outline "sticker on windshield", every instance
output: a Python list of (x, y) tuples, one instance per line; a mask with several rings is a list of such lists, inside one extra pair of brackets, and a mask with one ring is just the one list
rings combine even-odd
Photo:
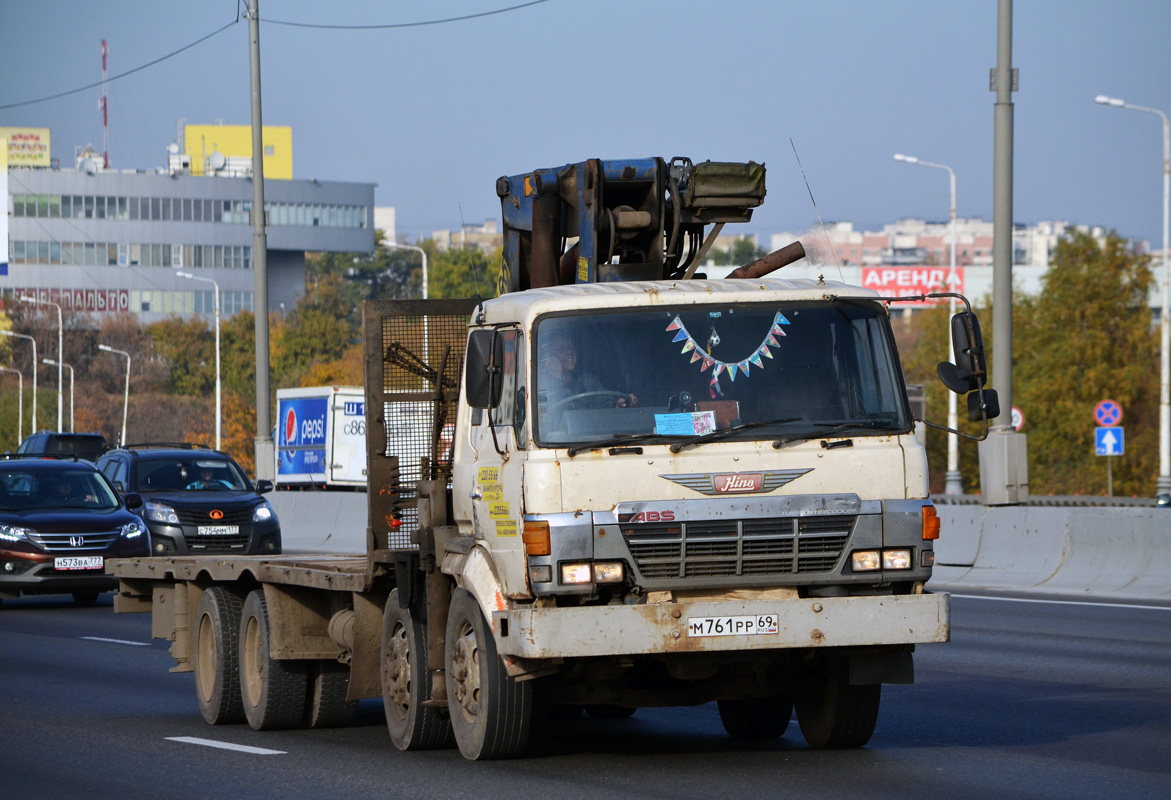
[(705, 434), (715, 429), (715, 411), (704, 411), (702, 412), (666, 414), (655, 414), (655, 433), (659, 435), (672, 436), (670, 435), (688, 436)]

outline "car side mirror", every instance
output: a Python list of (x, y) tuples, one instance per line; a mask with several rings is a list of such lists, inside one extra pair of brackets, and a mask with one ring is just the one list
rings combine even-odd
[(466, 356), (465, 379), (465, 389), (468, 402), (472, 408), (489, 409), (494, 408), (499, 404), (502, 392), (503, 380), (502, 366), (504, 361), (504, 351), (503, 338), (499, 336), (496, 329), (473, 331), (469, 338)]
[(274, 489), (274, 485), (272, 481), (267, 479), (258, 479), (255, 483), (255, 489), (258, 494), (264, 494), (270, 492)]
[(127, 509), (133, 510), (142, 507), (144, 503), (142, 496), (137, 493), (130, 493), (125, 495), (124, 500)]

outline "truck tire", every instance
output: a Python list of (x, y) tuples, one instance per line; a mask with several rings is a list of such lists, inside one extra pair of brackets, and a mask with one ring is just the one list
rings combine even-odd
[(446, 683), (448, 694), (448, 708), (455, 739), (464, 757), (473, 760), (509, 758), (522, 754), (526, 746), (532, 717), (532, 696), (531, 681), (520, 681), (508, 676), (503, 662), (497, 653), (493, 635), (474, 597), (464, 589), (457, 589), (452, 597), (446, 633)]
[(389, 595), (384, 614), (381, 648), (381, 681), (385, 717), (392, 742), (397, 749), (404, 751), (448, 748), (455, 744), (450, 721), (441, 709), (422, 705), (430, 699), (430, 682), (426, 667), (426, 637), (423, 627), (408, 610), (400, 607), (397, 588)]
[(238, 669), (239, 653), (238, 644), (243, 601), (240, 596), (220, 586), (214, 586), (204, 591), (198, 605), (194, 622), (193, 665), (198, 705), (205, 720), (212, 725), (235, 724), (245, 721)]
[(240, 627), (239, 667), (241, 691), (245, 716), (253, 730), (272, 730), (302, 727), (306, 711), (307, 689), (307, 663), (302, 661), (280, 660), (271, 658), (269, 617), (263, 589), (256, 589), (249, 593), (244, 602)]
[(722, 724), (730, 737), (736, 739), (765, 739), (781, 737), (787, 729), (792, 715), (793, 705), (792, 700), (786, 696), (727, 700), (718, 700), (718, 708)]
[(881, 684), (849, 685), (849, 662), (845, 659), (833, 659), (804, 692), (795, 697), (796, 714), (803, 735), (810, 746), (816, 749), (856, 748), (865, 745), (872, 736), (877, 721), (881, 696)]
[(305, 726), (311, 728), (320, 728), (343, 727), (351, 724), (357, 712), (358, 702), (347, 700), (350, 677), (349, 668), (335, 661), (318, 660), (310, 663), (308, 681), (308, 701), (306, 707)]

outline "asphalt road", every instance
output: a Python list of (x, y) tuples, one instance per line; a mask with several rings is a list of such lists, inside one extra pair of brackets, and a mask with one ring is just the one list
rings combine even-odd
[[(916, 656), (917, 684), (884, 687), (882, 715), (870, 745), (857, 751), (811, 751), (793, 722), (782, 740), (748, 744), (726, 738), (714, 707), (640, 710), (632, 719), (547, 722), (533, 737), (529, 758), (505, 762), (466, 763), (456, 751), (397, 753), (389, 743), (379, 701), (363, 701), (357, 726), (339, 730), (256, 732), (245, 726), (207, 727), (198, 713), (190, 673), (171, 674), (167, 643), (151, 640), (149, 614), (113, 615), (108, 594), (93, 608), (76, 608), (67, 597), (5, 601), (0, 612), (0, 794), (9, 800), (65, 798), (481, 798), (485, 797), (790, 798), (1171, 798), (1171, 609), (956, 596), (953, 600), (953, 642), (920, 647)], [(221, 749), (206, 742), (261, 750)]]

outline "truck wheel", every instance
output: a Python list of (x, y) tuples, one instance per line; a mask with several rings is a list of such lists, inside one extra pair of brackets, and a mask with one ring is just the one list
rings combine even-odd
[(271, 658), (269, 617), (263, 589), (256, 589), (249, 593), (243, 606), (240, 636), (239, 671), (245, 718), (254, 730), (284, 729), (302, 726), (306, 709), (307, 687), (307, 664), (301, 661), (279, 660)]
[(881, 684), (849, 685), (849, 665), (846, 659), (830, 661), (822, 674), (817, 677), (808, 690), (795, 698), (796, 715), (804, 738), (815, 749), (861, 747), (869, 741), (876, 725), (880, 704)]
[(718, 707), (721, 721), (728, 735), (735, 739), (764, 739), (781, 737), (789, 725), (793, 708), (792, 700), (787, 695), (762, 698), (719, 700)]
[(194, 625), (193, 664), (198, 705), (205, 720), (211, 725), (234, 724), (245, 721), (238, 669), (239, 652), (238, 647), (243, 601), (238, 595), (220, 586), (214, 586), (204, 591), (198, 605)]
[(381, 650), (381, 680), (384, 710), (391, 739), (396, 748), (403, 751), (447, 748), (453, 745), (452, 725), (440, 709), (422, 705), (430, 699), (430, 683), (426, 667), (426, 637), (423, 627), (408, 610), (400, 607), (397, 588), (389, 596), (384, 613)]
[(464, 589), (456, 589), (451, 601), (446, 634), (446, 678), (449, 714), (456, 742), (465, 758), (479, 760), (515, 757), (523, 752), (527, 743), (532, 713), (531, 681), (522, 682), (508, 676), (504, 664), (498, 655), (492, 633), (474, 597)]
[(335, 661), (319, 660), (310, 664), (308, 682), (308, 700), (306, 710), (305, 725), (310, 728), (344, 727), (351, 724), (357, 712), (358, 702), (346, 700), (350, 678), (349, 668)]

